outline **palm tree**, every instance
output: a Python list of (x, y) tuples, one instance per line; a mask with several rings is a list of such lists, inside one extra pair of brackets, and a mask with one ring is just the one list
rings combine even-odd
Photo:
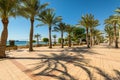
[(96, 45), (97, 36), (99, 36), (100, 31), (97, 29), (93, 29), (92, 31), (93, 41), (93, 45)]
[(0, 40), (1, 41), (0, 44), (0, 57), (3, 58), (1, 57), (6, 57), (5, 51), (6, 47), (6, 44), (8, 36), (8, 31), (9, 17), (15, 17), (17, 14), (16, 10), (17, 12), (18, 0), (0, 0), (0, 16), (2, 20), (1, 20), (3, 25), (3, 29)]
[(109, 41), (109, 46), (111, 46), (112, 41), (114, 33), (113, 34), (114, 30), (113, 32), (113, 27), (109, 25), (105, 25), (105, 29), (104, 29), (107, 34)]
[(96, 43), (99, 44), (101, 44), (99, 43), (104, 41), (104, 38), (102, 34), (104, 34), (102, 32), (98, 31), (96, 34)]
[(97, 19), (95, 20), (93, 15), (91, 14), (89, 14), (88, 23), (89, 21), (90, 31), (90, 45), (92, 48), (93, 42), (92, 44), (93, 40), (92, 41), (93, 38), (93, 34), (94, 36), (93, 32), (94, 28), (99, 25), (99, 21)]
[(49, 3), (41, 4), (40, 5), (40, 0), (23, 0), (21, 4), (21, 8), (19, 8), (23, 11), (19, 13), (21, 15), (26, 18), (30, 18), (31, 25), (29, 39), (30, 43), (29, 47), (29, 51), (33, 51), (33, 47), (31, 46), (33, 46), (32, 42), (33, 40), (34, 26), (34, 19), (38, 14), (44, 10), (45, 10), (45, 9), (48, 4)]
[[(94, 15), (90, 14), (86, 14), (85, 16), (82, 16), (82, 20), (80, 22), (79, 20), (79, 25), (81, 25), (85, 27), (86, 27), (86, 36), (87, 46), (89, 49), (91, 45), (92, 48), (92, 43), (93, 39), (92, 41), (93, 35), (92, 37), (93, 30), (95, 27), (99, 25), (99, 21), (96, 19), (94, 19)], [(90, 27), (90, 45), (89, 47), (89, 42), (88, 38), (88, 36), (89, 38), (88, 33)]]
[(54, 40), (54, 44), (56, 44), (56, 37), (58, 36), (54, 35), (53, 36)]
[(61, 33), (61, 48), (63, 48), (64, 47), (63, 42), (64, 44), (63, 36), (65, 35), (63, 35), (65, 31), (66, 27), (65, 23), (61, 23), (63, 22), (59, 23), (57, 27), (54, 27), (54, 31), (58, 31), (56, 32), (60, 31)]
[(52, 48), (51, 35), (51, 30), (52, 26), (56, 26), (55, 25), (63, 19), (59, 16), (57, 17), (55, 17), (55, 14), (52, 9), (49, 9), (49, 10), (41, 12), (38, 17), (37, 20), (43, 23), (44, 24), (39, 24), (36, 26), (47, 25), (48, 25), (49, 31), (49, 48)]
[(89, 41), (89, 35), (88, 37), (89, 29), (89, 24), (88, 20), (89, 16), (87, 13), (86, 15), (81, 17), (82, 20), (79, 21), (78, 25), (82, 26), (86, 28), (86, 35), (87, 47), (90, 48)]
[(71, 37), (73, 30), (74, 27), (70, 27), (72, 26), (68, 24), (67, 26), (66, 24), (66, 30), (65, 30), (68, 34), (68, 46), (71, 47)]
[(37, 47), (39, 44), (39, 39), (41, 35), (37, 33), (37, 34), (33, 36), (38, 40), (36, 40), (37, 42)]
[(107, 19), (105, 20), (105, 24), (110, 25), (112, 25), (114, 30), (114, 36), (115, 48), (118, 48), (118, 44), (117, 35), (117, 28), (116, 30), (117, 26), (118, 22), (119, 22), (120, 16), (114, 15), (112, 16), (111, 16)]

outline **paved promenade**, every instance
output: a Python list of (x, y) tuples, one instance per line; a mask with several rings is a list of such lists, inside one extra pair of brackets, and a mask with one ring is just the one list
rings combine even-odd
[(105, 46), (96, 46), (90, 49), (88, 49), (83, 46), (81, 47), (74, 47), (70, 48), (64, 47), (66, 48), (62, 49), (58, 47), (53, 47), (53, 49), (50, 49), (46, 47), (38, 47), (33, 49), (36, 51), (32, 52), (29, 52), (28, 49), (20, 49), (16, 51), (14, 51), (6, 52), (9, 57), (8, 59), (0, 59), (0, 80), (120, 80), (120, 49), (108, 48)]

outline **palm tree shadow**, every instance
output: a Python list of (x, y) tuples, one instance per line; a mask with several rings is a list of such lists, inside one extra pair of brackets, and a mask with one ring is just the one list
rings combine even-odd
[[(89, 72), (88, 66), (86, 66), (90, 60), (85, 59), (83, 55), (79, 54), (78, 55), (73, 53), (74, 54), (68, 54), (62, 53), (58, 54), (53, 53), (52, 52), (50, 56), (46, 55), (39, 55), (41, 58), (41, 62), (37, 63), (37, 64), (34, 68), (30, 70), (25, 70), (28, 71), (35, 71), (40, 69), (41, 70), (37, 73), (33, 75), (36, 76), (48, 76), (52, 78), (55, 78), (59, 80), (79, 80), (77, 79), (72, 75), (69, 73), (68, 67), (67, 65), (71, 64), (84, 70), (88, 75), (90, 79), (91, 80), (92, 80), (92, 76), (90, 70)], [(34, 65), (36, 64), (31, 64)]]
[(120, 80), (120, 71), (116, 70), (112, 70), (115, 72), (116, 76), (112, 76), (107, 73), (104, 71), (100, 69), (95, 67), (96, 71), (97, 69), (98, 74), (99, 74), (106, 80)]
[[(46, 76), (60, 80), (80, 80), (78, 79), (70, 73), (69, 72), (69, 67), (68, 69), (69, 64), (73, 65), (74, 66), (70, 67), (71, 69), (75, 67), (79, 68), (85, 71), (87, 74), (89, 78), (89, 80), (93, 80), (93, 76), (90, 70), (89, 71), (89, 67), (92, 67), (87, 65), (89, 65), (89, 61), (91, 60), (85, 58), (83, 54), (85, 53), (90, 54), (99, 54), (94, 52), (93, 52), (89, 50), (85, 47), (85, 48), (78, 47), (76, 48), (65, 48), (65, 49), (59, 52), (63, 52), (61, 53), (57, 54), (59, 53), (50, 53), (50, 55), (48, 55), (38, 54), (38, 57), (8, 57), (8, 59), (27, 59), (36, 60), (40, 60), (39, 62), (34, 64), (29, 64), (31, 65), (35, 65), (35, 67), (31, 69), (25, 71), (25, 72), (29, 72), (29, 71), (31, 72), (36, 71), (38, 72), (33, 75), (36, 76)], [(74, 70), (73, 71), (74, 73)]]
[(72, 47), (70, 51), (73, 52), (79, 53), (79, 52), (83, 54), (89, 54), (94, 55), (92, 54), (102, 55), (98, 53), (93, 51), (92, 50), (87, 48), (88, 47), (74, 47), (73, 49)]

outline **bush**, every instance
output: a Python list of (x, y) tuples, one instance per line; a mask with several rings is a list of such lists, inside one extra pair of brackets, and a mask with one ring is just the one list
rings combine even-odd
[(50, 40), (47, 38), (43, 38), (43, 42), (47, 42), (46, 43)]
[[(61, 43), (61, 38), (59, 38), (58, 41), (58, 43)], [(64, 40), (63, 38), (63, 42), (64, 44)]]

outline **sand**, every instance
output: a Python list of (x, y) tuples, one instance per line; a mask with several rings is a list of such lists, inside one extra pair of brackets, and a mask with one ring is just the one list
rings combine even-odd
[[(89, 49), (85, 48), (87, 47), (85, 46), (78, 47), (80, 46), (75, 46), (71, 48), (66, 47), (63, 49), (58, 46), (55, 47), (55, 46), (51, 49), (50, 49), (47, 47), (34, 47), (34, 51), (33, 52), (29, 52), (28, 49), (19, 49), (15, 51), (13, 50), (9, 52), (8, 51), (6, 52), (9, 57), (12, 57), (9, 59), (5, 59), (0, 61), (0, 80), (120, 80), (120, 49), (110, 48), (106, 47), (106, 45), (100, 45), (98, 46), (94, 46), (93, 48)], [(6, 70), (4, 66), (8, 67), (6, 68), (9, 70)], [(7, 79), (5, 79), (5, 76), (8, 76)], [(7, 73), (8, 71), (9, 75), (5, 73)], [(8, 65), (10, 65), (11, 66), (6, 66)]]

